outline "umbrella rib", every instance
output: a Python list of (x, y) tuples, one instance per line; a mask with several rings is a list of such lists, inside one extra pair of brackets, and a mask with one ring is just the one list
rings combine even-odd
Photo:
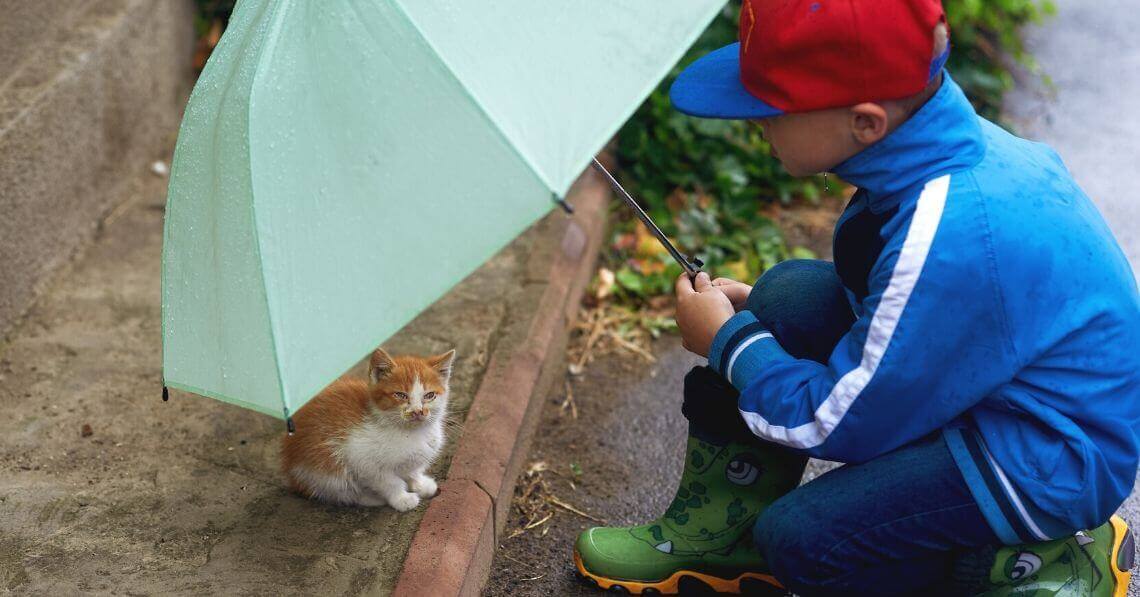
[[(281, 367), (281, 353), (279, 349), (272, 310), (269, 298), (269, 288), (266, 280), (264, 262), (262, 258), (260, 236), (256, 213), (256, 195), (254, 188), (252, 143), (247, 143), (250, 152), (249, 185), (253, 198), (249, 201), (254, 244), (263, 297), (265, 302), (266, 315), (274, 358), (274, 365), (277, 376), (279, 394), (281, 398), (284, 417), (291, 431), (292, 424), (289, 403), (289, 398)], [(253, 78), (250, 84), (250, 100), (247, 104), (246, 127), (247, 138), (252, 138), (252, 107), (255, 103), (253, 97), (257, 90), (257, 79), (266, 60), (268, 46), (270, 56), (276, 44), (277, 35), (267, 36), (265, 42), (259, 47)], [(284, 2), (274, 2), (272, 8), (273, 12), (270, 21), (270, 29), (279, 30), (283, 19), (282, 13)]]

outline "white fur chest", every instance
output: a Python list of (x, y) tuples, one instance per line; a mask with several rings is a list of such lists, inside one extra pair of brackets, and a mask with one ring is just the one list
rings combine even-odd
[(349, 468), (370, 469), (380, 468), (407, 471), (425, 467), (437, 456), (443, 442), (442, 423), (438, 418), (415, 427), (396, 426), (370, 421), (352, 429), (348, 434), (339, 450), (342, 462)]

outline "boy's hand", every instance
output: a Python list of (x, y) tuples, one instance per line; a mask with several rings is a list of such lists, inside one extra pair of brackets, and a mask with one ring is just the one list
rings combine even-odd
[(723, 324), (734, 315), (735, 311), (732, 302), (720, 288), (713, 285), (707, 273), (700, 272), (694, 281), (686, 274), (681, 274), (675, 285), (677, 301), (676, 313), (675, 317), (686, 349), (701, 356), (707, 356), (712, 341)]
[(722, 277), (712, 281), (712, 285), (720, 289), (729, 299), (732, 304), (735, 311), (738, 312), (745, 308), (748, 297), (752, 290), (753, 286), (727, 278)]

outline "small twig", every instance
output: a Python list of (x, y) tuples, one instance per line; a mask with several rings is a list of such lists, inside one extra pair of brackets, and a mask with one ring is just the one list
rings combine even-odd
[(527, 567), (533, 568), (532, 565), (517, 559), (504, 552), (505, 553), (501, 553), (502, 556), (514, 562)]
[(540, 520), (527, 524), (523, 529), (524, 531), (532, 529), (541, 525), (545, 523), (550, 520), (554, 516), (553, 512), (549, 512), (545, 517)]
[(576, 420), (578, 417), (578, 413), (570, 381), (566, 379), (565, 383), (566, 397), (562, 403), (559, 412), (564, 413), (569, 407), (572, 418)]
[(525, 578), (519, 579), (520, 582), (531, 581), (539, 580), (545, 576), (545, 574), (543, 574), (530, 578)]
[(526, 525), (511, 532), (506, 538), (508, 540), (519, 536), (530, 530), (540, 526), (546, 523), (553, 517), (554, 513), (550, 512), (546, 516), (539, 520), (531, 519)]
[(592, 350), (595, 344), (600, 337), (605, 328), (606, 319), (603, 315), (602, 309), (598, 308), (594, 312), (595, 321), (577, 363), (576, 364), (579, 370), (584, 367), (592, 353)]
[(655, 362), (657, 358), (644, 349), (618, 335), (617, 333), (611, 332), (610, 337), (619, 345), (641, 356), (650, 362)]
[(551, 495), (552, 496), (547, 496), (546, 500), (553, 505), (557, 506), (575, 514), (602, 524), (607, 524), (606, 521), (584, 512), (571, 505), (560, 500), (556, 497)]

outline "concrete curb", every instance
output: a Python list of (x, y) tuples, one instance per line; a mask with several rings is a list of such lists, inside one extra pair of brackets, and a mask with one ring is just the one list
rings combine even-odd
[(524, 342), (520, 345), (498, 347), (492, 355), (465, 422), (463, 433), (439, 495), (431, 500), (407, 554), (393, 595), (411, 597), (425, 595), (478, 595), (485, 584), (511, 501), (514, 485), (537, 423), (542, 398), (561, 369), (569, 328), (591, 274), (602, 240), (609, 186), (591, 169), (576, 182), (567, 199), (577, 211), (565, 226), (560, 248), (548, 272), (548, 285), (534, 313)]

